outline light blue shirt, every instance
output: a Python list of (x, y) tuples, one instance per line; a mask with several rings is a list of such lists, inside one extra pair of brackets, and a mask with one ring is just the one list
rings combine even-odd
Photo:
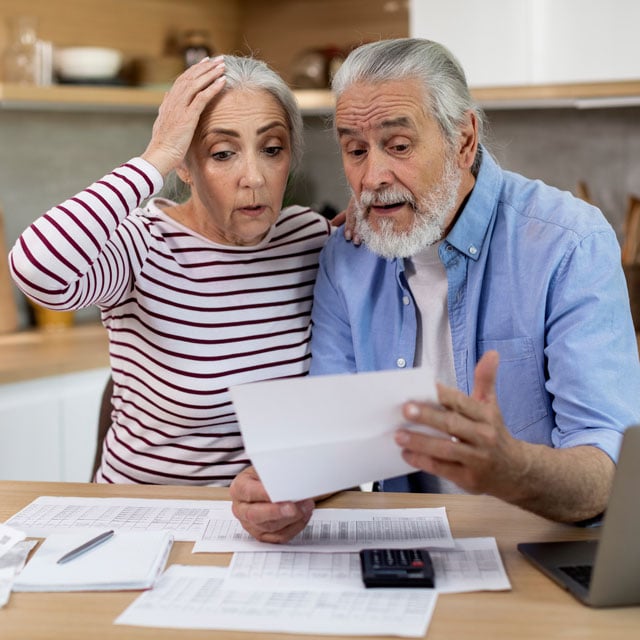
[[(566, 192), (501, 169), (485, 150), (475, 187), (439, 252), (448, 280), (448, 305), (457, 387), (468, 394), (472, 391), (474, 368), (483, 353), (494, 348), (500, 355), (496, 395), (509, 432), (524, 441), (558, 447), (594, 445), (616, 460), (624, 428), (640, 421), (640, 365), (618, 241), (613, 230), (600, 211)], [(324, 248), (314, 294), (311, 375), (395, 369), (413, 366), (417, 332), (416, 306), (405, 277), (403, 259), (382, 259), (363, 247), (345, 241), (342, 230), (332, 236)], [(383, 489), (396, 491), (427, 490), (432, 486), (422, 473), (386, 481)]]

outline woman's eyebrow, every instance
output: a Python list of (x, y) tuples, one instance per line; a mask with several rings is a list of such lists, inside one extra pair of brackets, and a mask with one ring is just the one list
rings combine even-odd
[(261, 134), (273, 128), (281, 127), (282, 128), (286, 129), (286, 127), (284, 123), (280, 121), (273, 121), (269, 123), (262, 126), (257, 129), (257, 134)]
[[(231, 137), (238, 138), (240, 137), (240, 133), (235, 130), (222, 127), (213, 127), (206, 130), (203, 134), (203, 138), (213, 134), (224, 135)], [(259, 135), (268, 131), (273, 128), (281, 127), (286, 130), (285, 124), (279, 121), (274, 121), (261, 126), (255, 131)]]

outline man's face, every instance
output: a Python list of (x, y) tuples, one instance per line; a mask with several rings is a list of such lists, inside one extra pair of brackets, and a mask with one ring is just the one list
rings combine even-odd
[(402, 80), (374, 84), (360, 83), (353, 85), (343, 93), (336, 105), (336, 124), (345, 172), (357, 203), (358, 232), (371, 250), (386, 257), (407, 257), (441, 239), (454, 216), (461, 198), (460, 187), (463, 174), (459, 166), (456, 153), (448, 144), (437, 122), (426, 110), (423, 88), (418, 80)]

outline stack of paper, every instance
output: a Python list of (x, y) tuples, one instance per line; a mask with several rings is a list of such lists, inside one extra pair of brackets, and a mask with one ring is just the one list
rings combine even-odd
[(5, 524), (0, 524), (0, 609), (8, 602), (16, 574), (22, 569), (25, 563), (29, 552), (36, 543), (29, 541), (24, 541), (25, 536), (24, 532), (11, 527)]
[(165, 566), (173, 541), (172, 535), (165, 531), (151, 531), (145, 532), (119, 531), (107, 541), (74, 559), (63, 564), (57, 563), (61, 556), (93, 537), (91, 530), (86, 529), (73, 533), (59, 533), (48, 536), (15, 580), (13, 591), (87, 591), (147, 589), (151, 587)]

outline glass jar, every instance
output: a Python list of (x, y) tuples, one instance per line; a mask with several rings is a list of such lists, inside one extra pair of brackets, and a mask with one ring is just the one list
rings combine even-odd
[(197, 63), (203, 59), (212, 55), (214, 51), (211, 45), (208, 32), (204, 30), (190, 30), (184, 33), (181, 50), (184, 62), (184, 67), (187, 68)]
[(9, 40), (4, 56), (4, 80), (9, 83), (26, 84), (36, 84), (38, 76), (37, 18), (29, 16), (16, 16), (8, 19)]

